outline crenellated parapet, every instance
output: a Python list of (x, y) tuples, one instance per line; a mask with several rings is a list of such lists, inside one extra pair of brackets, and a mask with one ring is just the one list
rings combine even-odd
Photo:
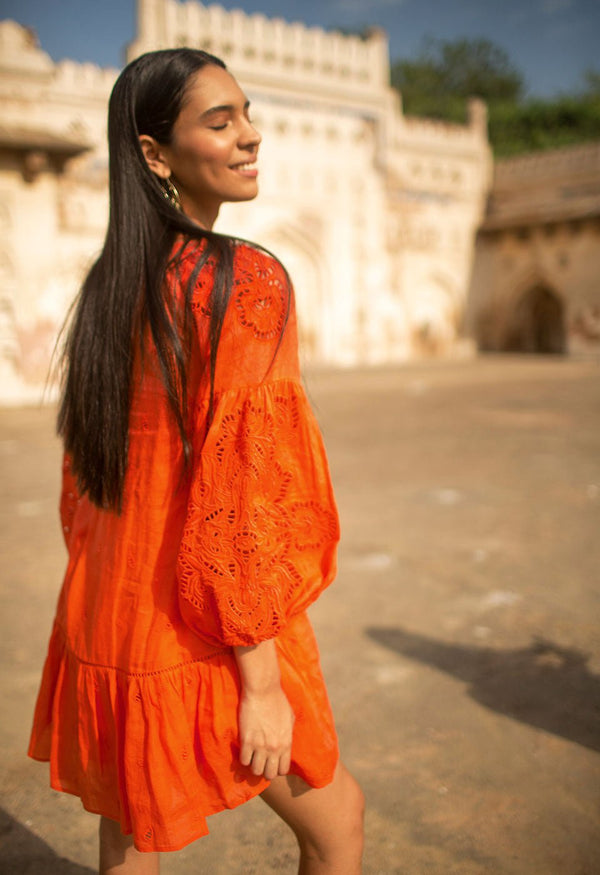
[(107, 99), (119, 71), (112, 69), (104, 69), (92, 64), (66, 60), (56, 64), (40, 47), (33, 31), (9, 20), (0, 22), (0, 133), (4, 147), (23, 154), (35, 152), (40, 153), (36, 159), (38, 165), (45, 154), (60, 163), (84, 151), (94, 149), (104, 138)]
[(468, 124), (460, 124), (431, 119), (396, 114), (389, 143), (388, 154), (388, 171), (392, 180), (404, 193), (404, 199), (429, 197), (448, 204), (448, 198), (473, 199), (477, 215), (481, 217), (484, 197), (490, 183), (492, 171), (492, 157), (487, 135), (487, 109), (482, 101), (473, 99), (469, 104)]
[(36, 35), (32, 30), (10, 20), (0, 21), (0, 83), (3, 93), (35, 93), (32, 89), (36, 86), (46, 89), (43, 94), (50, 98), (55, 91), (85, 97), (93, 96), (104, 100), (110, 92), (118, 73), (115, 69), (105, 68), (89, 63), (78, 63), (67, 59), (55, 64), (47, 53), (40, 48)]
[(395, 136), (394, 145), (400, 148), (417, 143), (430, 143), (432, 149), (438, 150), (442, 148), (458, 153), (467, 149), (480, 148), (482, 144), (487, 144), (487, 109), (482, 100), (472, 99), (469, 103), (467, 124), (454, 123), (441, 120), (405, 115), (397, 118), (395, 129)]
[(129, 61), (148, 49), (184, 46), (202, 49), (221, 57), (242, 81), (250, 80), (288, 90), (293, 87), (304, 92), (313, 89), (320, 92), (373, 95), (374, 91), (385, 91), (389, 85), (389, 66), (387, 38), (384, 32), (374, 28), (363, 37), (310, 27), (297, 22), (289, 23), (278, 18), (269, 19), (260, 14), (247, 14), (239, 10), (229, 11), (217, 5), (206, 6), (196, 1), (181, 3), (176, 0), (140, 0), (138, 7), (140, 19), (139, 37), (128, 48)]
[(103, 68), (90, 63), (79, 63), (69, 60), (63, 60), (56, 65), (54, 73), (54, 83), (57, 90), (63, 93), (71, 94), (75, 91), (80, 95), (103, 100), (107, 100), (119, 72), (116, 68)]

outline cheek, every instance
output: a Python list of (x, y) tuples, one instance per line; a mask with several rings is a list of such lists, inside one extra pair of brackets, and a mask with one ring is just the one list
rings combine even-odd
[(203, 137), (191, 142), (185, 151), (188, 159), (186, 163), (195, 165), (200, 169), (204, 166), (207, 170), (216, 168), (221, 164), (228, 164), (231, 149), (229, 144), (212, 138)]

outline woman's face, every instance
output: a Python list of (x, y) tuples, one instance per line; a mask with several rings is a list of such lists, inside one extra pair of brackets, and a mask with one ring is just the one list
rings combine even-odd
[(211, 228), (217, 216), (221, 203), (229, 201), (243, 201), (253, 199), (258, 193), (256, 160), (261, 137), (249, 120), (249, 102), (235, 80), (226, 70), (214, 65), (208, 65), (191, 77), (180, 113), (174, 125), (170, 145), (155, 144), (161, 159), (160, 173), (152, 164), (145, 149), (149, 166), (162, 177), (170, 177), (179, 192), (184, 212), (204, 228)]

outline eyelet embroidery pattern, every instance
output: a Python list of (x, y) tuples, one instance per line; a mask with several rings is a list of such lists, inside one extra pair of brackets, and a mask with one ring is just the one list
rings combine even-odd
[[(267, 342), (278, 338), (284, 326), (289, 306), (290, 292), (284, 269), (274, 257), (247, 244), (239, 243), (235, 250), (235, 278), (230, 301), (241, 325), (251, 331), (255, 339)], [(195, 253), (193, 248), (183, 255), (181, 262), (170, 266), (168, 272), (168, 285), (174, 288), (181, 288), (191, 281), (195, 284), (190, 308), (197, 320), (211, 318), (211, 296), (215, 267), (215, 258), (210, 256), (199, 276), (194, 278), (193, 260), (188, 257)]]
[[(324, 586), (320, 573), (323, 552), (338, 540), (338, 520), (330, 495), (327, 471), (318, 471), (317, 481), (324, 486), (315, 497), (315, 478), (307, 475), (307, 463), (313, 472), (320, 460), (311, 458), (311, 451), (302, 438), (299, 388), (290, 383), (286, 394), (276, 384), (258, 389), (253, 397), (242, 401), (221, 418), (211, 447), (203, 453), (200, 476), (191, 487), (189, 516), (183, 536), (179, 562), (180, 597), (200, 616), (205, 614), (208, 623), (216, 605), (223, 640), (229, 643), (249, 643), (276, 635), (285, 624), (288, 612), (296, 602), (311, 603)], [(318, 580), (315, 593), (306, 593), (307, 577)]]
[(288, 291), (284, 282), (282, 268), (275, 262), (269, 262), (266, 256), (259, 260), (251, 249), (246, 251), (253, 254), (254, 260), (250, 265), (246, 255), (240, 260), (246, 262), (235, 282), (234, 300), (239, 321), (244, 327), (250, 329), (257, 340), (270, 341), (279, 336), (284, 326), (288, 305)]

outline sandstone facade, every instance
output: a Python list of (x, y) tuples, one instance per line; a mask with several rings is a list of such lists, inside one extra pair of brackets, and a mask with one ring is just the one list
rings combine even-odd
[(486, 216), (478, 235), (472, 284), (467, 315), (467, 328), (483, 350), (544, 353), (597, 353), (600, 349), (600, 143), (593, 143), (564, 149), (532, 154), (497, 162), (492, 192)]
[[(467, 126), (450, 125), (404, 116), (397, 93), (390, 86), (387, 37), (375, 29), (364, 39), (190, 2), (139, 0), (138, 36), (128, 50), (129, 60), (146, 50), (181, 45), (208, 49), (224, 59), (251, 99), (254, 119), (264, 138), (261, 148), (261, 193), (255, 203), (224, 206), (217, 230), (257, 240), (277, 253), (289, 269), (296, 288), (304, 354), (310, 361), (345, 365), (396, 361), (422, 355), (456, 353), (465, 316), (476, 230), (482, 219), (492, 170), (483, 105), (473, 102)], [(58, 328), (86, 270), (101, 247), (107, 216), (106, 102), (117, 72), (69, 62), (54, 64), (37, 45), (33, 34), (13, 22), (0, 23), (0, 220), (4, 233), (0, 242), (2, 395), (21, 399), (44, 378)]]

